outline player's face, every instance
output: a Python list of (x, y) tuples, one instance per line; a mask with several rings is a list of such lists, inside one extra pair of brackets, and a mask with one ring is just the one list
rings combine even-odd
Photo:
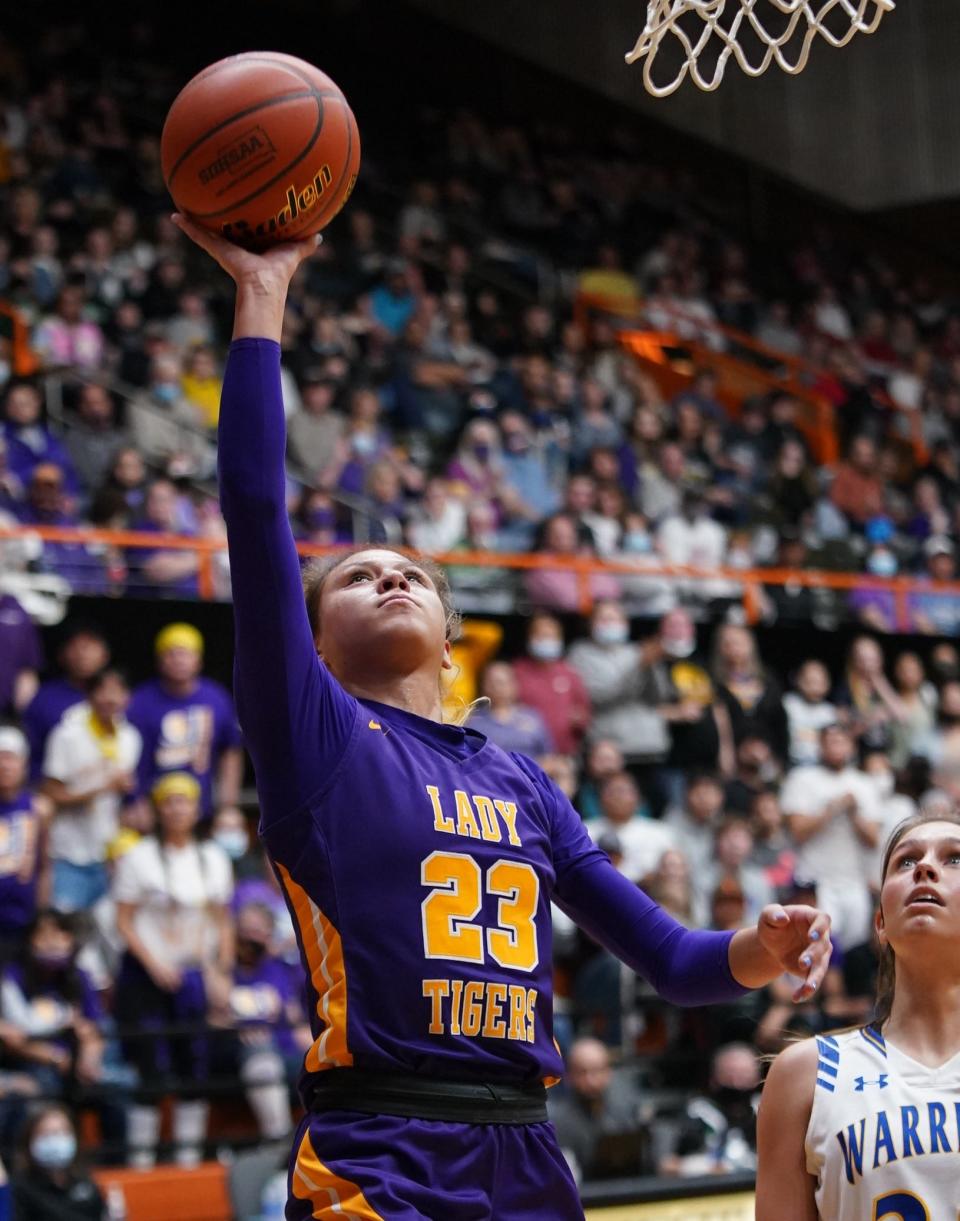
[(907, 831), (892, 852), (881, 890), (881, 910), (877, 917), (878, 933), (881, 945), (890, 944), (898, 956), (908, 953), (911, 942), (919, 935), (933, 934), (955, 938), (960, 930), (960, 825), (947, 822), (928, 822)]
[(343, 677), (362, 663), (366, 669), (372, 657), (390, 669), (407, 666), (414, 670), (435, 657), (438, 670), (449, 665), (449, 646), (446, 639), (446, 613), (431, 576), (416, 563), (392, 551), (373, 549), (355, 554), (332, 571), (324, 584), (320, 608), (320, 629), (317, 640), (318, 650), (335, 675)]

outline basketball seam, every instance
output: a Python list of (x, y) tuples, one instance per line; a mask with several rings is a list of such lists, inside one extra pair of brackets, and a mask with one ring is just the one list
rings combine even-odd
[(192, 212), (190, 215), (198, 219), (210, 220), (242, 207), (258, 197), (296, 168), (311, 152), (322, 129), (324, 120), (324, 99), (319, 95), (314, 95), (318, 105), (318, 116), (317, 123), (302, 152), (275, 175), (251, 194), (239, 200), (232, 201), (229, 205), (212, 212)]
[(293, 100), (320, 96), (314, 91), (296, 91), (266, 100), (231, 115), (203, 133), (181, 154), (170, 171), (165, 183), (171, 191), (174, 178), (185, 160), (202, 144), (230, 124), (265, 109)]
[[(343, 183), (349, 171), (350, 163), (352, 155), (353, 133), (356, 122), (349, 105), (344, 97), (344, 105), (346, 113), (353, 121), (347, 123), (347, 149), (344, 161), (344, 168), (333, 192), (330, 204), (316, 216), (311, 218), (309, 222), (310, 225), (317, 225), (321, 228), (330, 221), (319, 224), (329, 209), (337, 200)], [(339, 211), (339, 207), (343, 207), (342, 202), (330, 218), (331, 220)], [(291, 240), (295, 240), (294, 233), (299, 230), (290, 233)]]
[[(345, 103), (345, 109), (348, 117), (347, 128), (348, 139), (347, 154), (344, 160), (344, 167), (330, 203), (336, 202), (345, 179), (349, 171), (352, 154), (353, 135), (355, 120), (349, 105)], [(326, 213), (322, 211), (315, 220), (319, 221)]]

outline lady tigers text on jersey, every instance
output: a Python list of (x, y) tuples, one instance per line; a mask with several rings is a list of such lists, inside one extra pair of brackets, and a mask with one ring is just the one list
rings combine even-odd
[(816, 1038), (818, 1058), (814, 1099), (805, 1143), (807, 1170), (818, 1178), (816, 1197), (820, 1215), (842, 1221), (877, 1221), (895, 1217), (913, 1221), (955, 1216), (960, 1196), (960, 1055), (935, 1069), (925, 1067), (886, 1042), (879, 1030), (871, 1026)]

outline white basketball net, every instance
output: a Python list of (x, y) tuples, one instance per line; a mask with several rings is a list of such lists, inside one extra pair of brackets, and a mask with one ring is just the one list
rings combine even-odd
[[(731, 55), (747, 75), (760, 76), (774, 63), (785, 72), (796, 75), (806, 66), (812, 42), (818, 34), (834, 47), (844, 47), (856, 33), (874, 33), (885, 13), (894, 9), (894, 0), (648, 0), (646, 26), (632, 51), (626, 57), (627, 64), (642, 59), (644, 85), (648, 92), (657, 97), (669, 95), (689, 76), (699, 88), (707, 92), (718, 88)], [(665, 70), (662, 60), (659, 75), (666, 73), (668, 80), (654, 80), (654, 64), (660, 51), (672, 44)]]

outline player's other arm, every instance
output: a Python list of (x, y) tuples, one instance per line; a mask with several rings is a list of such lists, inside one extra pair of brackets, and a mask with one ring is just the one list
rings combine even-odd
[(810, 1039), (793, 1045), (780, 1054), (771, 1068), (762, 1093), (758, 1119), (758, 1164), (756, 1186), (756, 1221), (819, 1221), (814, 1193), (817, 1180), (806, 1169), (805, 1138), (813, 1104), (817, 1055), (815, 1039)]

